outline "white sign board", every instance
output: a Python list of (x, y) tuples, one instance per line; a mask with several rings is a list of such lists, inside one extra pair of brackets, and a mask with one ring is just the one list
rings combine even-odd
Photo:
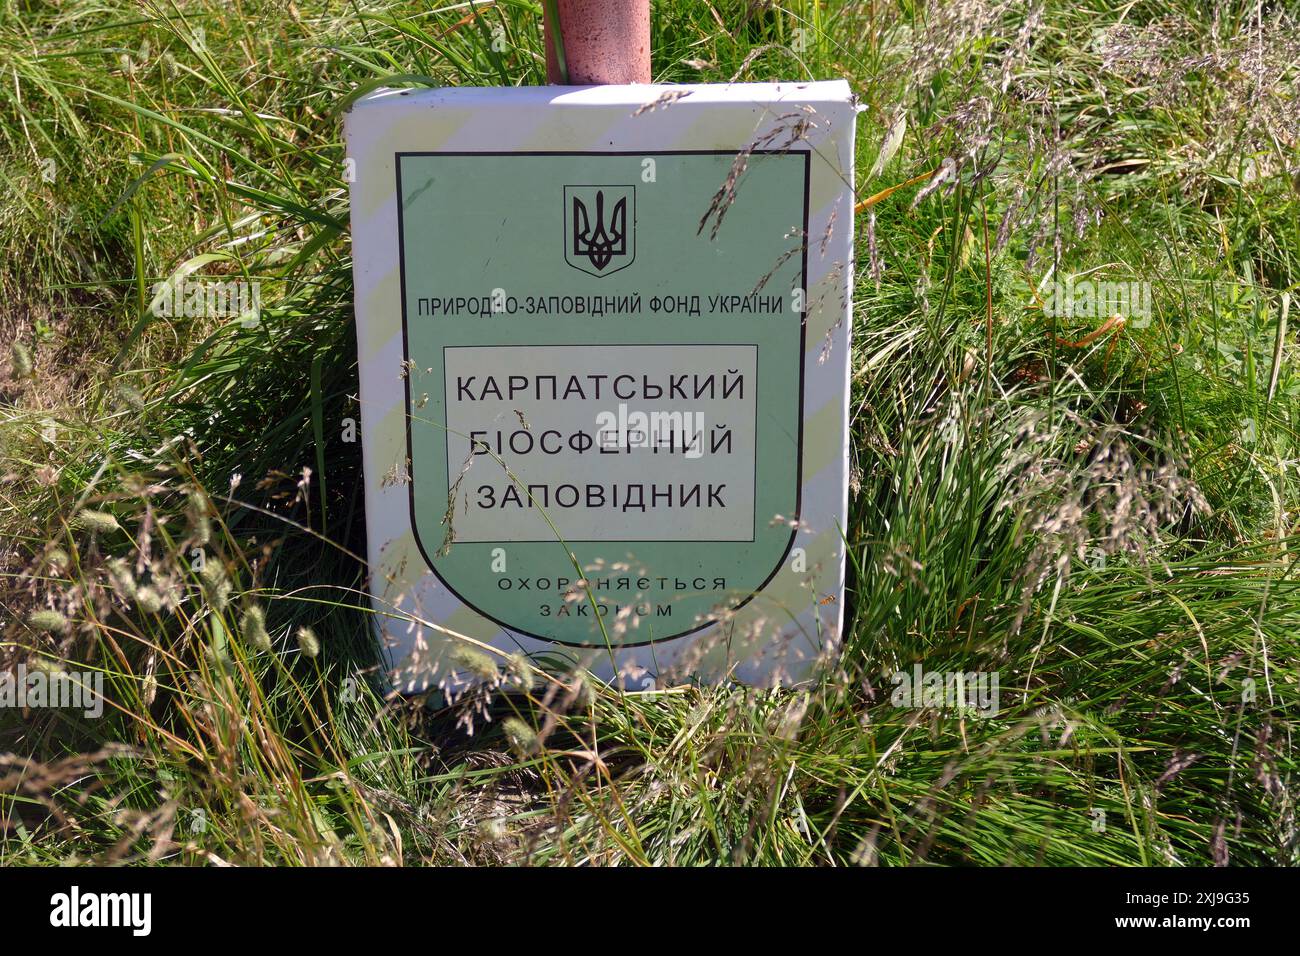
[(578, 664), (635, 689), (688, 679), (794, 684), (836, 646), (842, 626), (855, 108), (847, 86), (837, 83), (380, 91), (354, 103), (347, 119), (371, 594), (395, 685), (403, 691), (464, 684), (453, 650), (458, 644)]

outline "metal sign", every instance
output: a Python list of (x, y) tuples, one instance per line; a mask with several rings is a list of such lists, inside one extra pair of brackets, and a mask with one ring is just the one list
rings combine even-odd
[(853, 116), (847, 85), (835, 84), (383, 91), (360, 100), (348, 116), (363, 434), (372, 594), (398, 687), (461, 684), (453, 650), (460, 643), (570, 660), (636, 688), (687, 678), (794, 682), (835, 645), (842, 616)]

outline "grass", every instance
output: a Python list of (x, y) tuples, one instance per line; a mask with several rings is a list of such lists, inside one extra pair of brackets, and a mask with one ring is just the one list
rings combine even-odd
[[(496, 687), (449, 705), (381, 696), (368, 632), (359, 449), (345, 434), (357, 407), (341, 107), (377, 84), (539, 84), (544, 70), (537, 3), (154, 2), (5, 0), (0, 6), (0, 340), (0, 653), (6, 663), (103, 672), (110, 705), (98, 721), (68, 711), (0, 710), (0, 863), (326, 863), (1290, 865), (1296, 863), (1297, 509), (1296, 269), (1300, 238), (1296, 19), (1283, 5), (1085, 0), (1021, 3), (655, 2), (654, 77), (667, 82), (846, 76), (861, 100), (858, 249), (854, 320), (848, 626), (839, 663), (802, 692), (690, 687), (627, 694), (516, 662), (479, 661)], [(1003, 693), (996, 717), (892, 704), (889, 675), (919, 663), (926, 669), (997, 672)], [(1151, 283), (1151, 321), (1048, 315), (1037, 300), (1047, 272)], [(260, 322), (151, 314), (153, 284), (183, 272), (262, 283)]]

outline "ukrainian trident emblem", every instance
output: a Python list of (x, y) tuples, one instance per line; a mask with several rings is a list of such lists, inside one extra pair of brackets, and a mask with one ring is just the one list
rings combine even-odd
[(593, 276), (604, 277), (631, 265), (635, 255), (635, 187), (630, 185), (607, 186), (568, 186), (564, 188), (565, 212), (565, 259), (568, 264)]

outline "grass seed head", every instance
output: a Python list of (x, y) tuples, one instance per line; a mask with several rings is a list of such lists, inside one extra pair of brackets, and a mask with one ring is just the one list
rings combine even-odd
[(208, 561), (200, 572), (200, 576), (205, 596), (218, 610), (224, 610), (227, 606), (232, 585), (221, 563), (217, 561)]
[(34, 365), (30, 351), (23, 343), (15, 341), (12, 347), (12, 366), (14, 378), (23, 379), (31, 377), (34, 371)]
[(138, 609), (147, 614), (157, 614), (162, 608), (162, 600), (160, 594), (151, 586), (142, 586), (135, 591), (135, 602)]
[(38, 631), (61, 634), (67, 630), (68, 622), (64, 615), (54, 610), (43, 609), (32, 612), (28, 618), (29, 625)]
[(320, 642), (312, 629), (304, 625), (297, 630), (296, 637), (298, 645), (303, 656), (309, 659), (315, 659), (320, 654)]
[(136, 582), (128, 564), (123, 558), (113, 558), (107, 564), (108, 573), (115, 593), (123, 599), (128, 599), (136, 592)]
[(212, 529), (207, 500), (203, 494), (196, 490), (189, 495), (188, 516), (191, 527), (191, 533), (194, 541), (200, 545), (206, 545), (211, 541)]
[(516, 755), (522, 758), (535, 754), (539, 748), (540, 741), (536, 732), (525, 722), (517, 718), (511, 717), (503, 721), (502, 728), (509, 745)]
[(130, 410), (137, 413), (145, 411), (146, 403), (144, 397), (141, 392), (132, 386), (125, 384), (120, 384), (117, 389), (117, 395)]
[(536, 671), (529, 659), (522, 652), (510, 656), (507, 661), (507, 668), (516, 684), (522, 689), (529, 690), (533, 688), (537, 679)]
[(272, 642), (265, 624), (265, 612), (260, 606), (249, 606), (244, 612), (241, 619), (241, 629), (244, 636), (253, 647), (262, 652), (270, 652), (272, 648)]
[(93, 509), (82, 509), (78, 514), (75, 524), (77, 528), (97, 534), (108, 534), (117, 530), (120, 526), (116, 518), (112, 515), (106, 512)]
[(42, 656), (34, 656), (28, 659), (27, 664), (28, 670), (41, 673), (49, 677), (57, 677), (65, 675), (66, 671), (58, 662)]
[(451, 653), (450, 657), (452, 665), (455, 669), (467, 671), (475, 677), (491, 682), (499, 677), (497, 665), (493, 658), (486, 653), (471, 646), (462, 644), (457, 646)]

